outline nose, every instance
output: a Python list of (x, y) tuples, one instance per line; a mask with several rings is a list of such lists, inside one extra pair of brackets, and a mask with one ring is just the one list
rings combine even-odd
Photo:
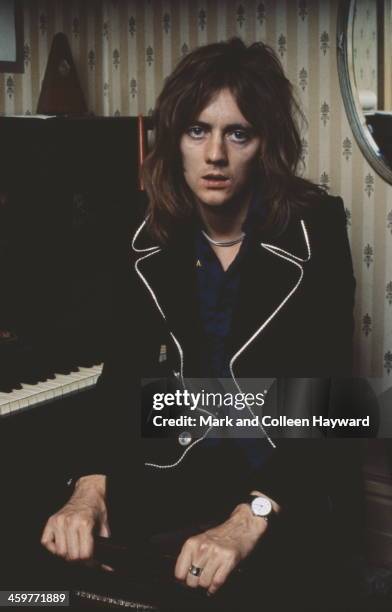
[(227, 164), (227, 154), (226, 147), (223, 134), (212, 133), (206, 144), (206, 162), (215, 165), (222, 166)]

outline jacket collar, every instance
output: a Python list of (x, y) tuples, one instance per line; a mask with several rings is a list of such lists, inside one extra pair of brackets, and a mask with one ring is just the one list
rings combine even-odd
[[(260, 246), (279, 256), (285, 254), (292, 260), (300, 262), (306, 262), (311, 256), (310, 241), (305, 222), (297, 216), (294, 215), (283, 232), (276, 234), (269, 232), (259, 232), (253, 236), (254, 241), (259, 243)], [(145, 218), (136, 231), (132, 239), (131, 245), (133, 252), (140, 255), (165, 250), (159, 245), (153, 242), (148, 233), (147, 228), (147, 218)], [(190, 240), (193, 234), (193, 229), (187, 224), (184, 228), (183, 232), (169, 248), (174, 249), (184, 247), (189, 251)]]

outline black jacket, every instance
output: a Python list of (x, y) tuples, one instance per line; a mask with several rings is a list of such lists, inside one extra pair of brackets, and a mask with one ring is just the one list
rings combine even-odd
[[(240, 299), (233, 317), (231, 340), (231, 371), (236, 382), (241, 378), (279, 377), (280, 398), (291, 398), (295, 377), (301, 377), (300, 388), (306, 387), (311, 396), (315, 393), (320, 397), (319, 412), (326, 416), (334, 411), (330, 398), (336, 396), (329, 377), (349, 374), (351, 369), (354, 281), (342, 200), (325, 195), (298, 216), (294, 212), (285, 231), (278, 236), (261, 234), (252, 242), (241, 279)], [(141, 379), (175, 379), (181, 384), (183, 378), (200, 376), (200, 354), (203, 335), (198, 310), (193, 229), (188, 227), (167, 248), (161, 249), (150, 242), (143, 222), (133, 236), (129, 285), (118, 311), (119, 332), (113, 334), (114, 346), (109, 352), (97, 389), (99, 405), (103, 407), (103, 422), (97, 417), (98, 453), (91, 453), (91, 467), (85, 471), (111, 473), (124, 471), (141, 478), (144, 464), (169, 465), (180, 462), (184, 449), (175, 436), (172, 440), (141, 439)], [(314, 493), (315, 476), (323, 478), (325, 462), (325, 445), (316, 440), (309, 441), (280, 439), (262, 443), (274, 448), (253, 485), (283, 504), (293, 502), (300, 490)], [(294, 402), (282, 399), (279, 411), (290, 415)], [(111, 453), (100, 452), (109, 438), (112, 442)], [(299, 402), (300, 410), (309, 410), (309, 404)], [(294, 411), (298, 412), (298, 400)]]

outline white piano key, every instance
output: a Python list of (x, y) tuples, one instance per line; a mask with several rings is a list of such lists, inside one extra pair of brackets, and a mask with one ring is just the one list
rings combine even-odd
[(24, 389), (19, 389), (15, 395), (15, 400), (13, 397), (10, 403), (12, 411), (19, 411), (24, 404), (24, 400), (30, 396), (32, 395), (28, 391)]
[(7, 403), (8, 403), (12, 393), (0, 392), (0, 405)]
[[(45, 398), (45, 401), (55, 397), (54, 387), (50, 388), (43, 386), (45, 385), (39, 384), (35, 385), (23, 384), (22, 387), (27, 391), (29, 391), (29, 398), (37, 398), (37, 400), (40, 398)], [(24, 398), (25, 402), (27, 398)]]
[(66, 395), (84, 389), (94, 386), (102, 370), (102, 363), (88, 368), (81, 368), (76, 372), (72, 372), (68, 375), (64, 374), (55, 374), (55, 377), (39, 382), (35, 385), (27, 383), (23, 383), (21, 389), (15, 390), (10, 393), (0, 393), (0, 416), (4, 416), (21, 410), (28, 409), (46, 402)]
[(10, 411), (10, 404), (11, 394), (9, 393), (0, 392), (0, 415), (4, 415), (9, 413)]

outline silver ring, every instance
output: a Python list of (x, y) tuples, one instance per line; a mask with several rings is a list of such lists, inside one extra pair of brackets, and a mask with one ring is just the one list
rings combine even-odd
[(198, 567), (192, 564), (189, 569), (189, 573), (194, 576), (199, 577), (201, 574), (203, 570), (203, 568)]

